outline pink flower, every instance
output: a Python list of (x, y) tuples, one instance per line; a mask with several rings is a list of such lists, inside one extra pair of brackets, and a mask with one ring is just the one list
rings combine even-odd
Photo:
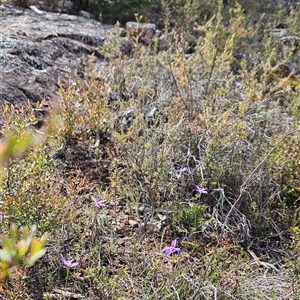
[(105, 206), (104, 202), (107, 200), (101, 200), (96, 198), (92, 196), (91, 198), (93, 201), (95, 206), (98, 207), (104, 207)]
[(0, 215), (0, 216), (2, 219), (7, 218), (9, 218), (9, 216), (7, 216), (3, 211)]
[(207, 194), (208, 193), (206, 188), (198, 187), (200, 186), (196, 185), (196, 191), (200, 194)]
[(65, 265), (70, 268), (75, 267), (79, 264), (77, 262), (73, 262), (74, 260), (75, 259), (67, 260), (65, 259), (63, 255), (61, 255), (61, 260), (63, 263)]
[(176, 239), (172, 241), (171, 246), (167, 246), (162, 249), (162, 253), (165, 253), (166, 256), (168, 256), (174, 253), (180, 254), (181, 253), (181, 249), (180, 248), (176, 248), (177, 241), (176, 240)]
[(177, 173), (181, 173), (180, 174), (186, 171), (187, 171), (189, 170), (185, 167), (183, 167), (174, 171)]

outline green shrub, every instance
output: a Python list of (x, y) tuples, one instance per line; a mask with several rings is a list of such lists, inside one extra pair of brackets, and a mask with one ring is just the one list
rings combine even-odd
[(207, 221), (205, 215), (207, 211), (207, 206), (205, 205), (200, 205), (192, 203), (190, 206), (182, 208), (177, 211), (175, 215), (177, 220), (179, 221), (180, 227), (182, 226), (183, 228), (189, 232), (199, 229), (200, 225), (201, 226), (208, 222)]
[[(290, 162), (291, 154), (283, 160), (274, 159), (274, 155), (282, 155), (281, 149), (287, 146), (285, 139), (290, 137), (291, 126), (283, 126), (280, 118), (289, 118), (288, 114), (282, 112), (283, 107), (288, 108), (290, 104), (286, 99), (291, 96), (287, 89), (288, 85), (287, 80), (279, 78), (276, 73), (282, 62), (289, 59), (288, 46), (282, 45), (282, 50), (279, 55), (273, 45), (277, 43), (272, 36), (265, 35), (265, 41), (256, 49), (258, 57), (251, 62), (248, 58), (253, 48), (249, 47), (265, 19), (256, 22), (257, 30), (248, 31), (249, 22), (240, 7), (230, 11), (231, 15), (229, 24), (224, 27), (220, 14), (199, 29), (205, 33), (205, 38), (200, 38), (192, 56), (187, 59), (179, 48), (153, 55), (140, 45), (136, 45), (135, 55), (130, 60), (114, 61), (109, 87), (116, 93), (121, 93), (120, 110), (132, 109), (135, 117), (126, 130), (112, 133), (111, 141), (115, 150), (110, 149), (111, 160), (115, 162), (113, 169), (112, 185), (122, 197), (127, 197), (135, 202), (146, 202), (154, 207), (167, 205), (176, 199), (191, 198), (196, 184), (208, 184), (213, 192), (204, 202), (212, 197), (227, 221), (228, 228), (236, 225), (234, 220), (244, 215), (249, 219), (260, 234), (270, 229), (270, 222), (262, 222), (272, 216), (272, 206), (278, 200), (273, 197), (275, 188), (279, 194), (282, 186), (270, 184), (275, 178), (273, 169)], [(158, 113), (156, 122), (149, 126), (146, 116), (151, 107), (155, 107)], [(186, 165), (189, 171), (178, 180), (176, 176), (176, 169)], [(242, 52), (244, 59), (240, 57), (238, 69), (233, 68), (238, 50)], [(285, 215), (284, 204), (279, 210)], [(296, 122), (292, 126), (298, 126)]]

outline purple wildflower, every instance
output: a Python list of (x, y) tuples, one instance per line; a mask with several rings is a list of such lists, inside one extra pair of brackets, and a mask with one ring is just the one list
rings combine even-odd
[(236, 80), (235, 85), (236, 87), (240, 87), (241, 86), (241, 82), (237, 81)]
[(180, 248), (176, 248), (177, 241), (176, 240), (176, 239), (171, 242), (171, 246), (167, 246), (162, 249), (162, 253), (163, 253), (167, 256), (169, 256), (174, 253), (180, 254), (181, 253), (181, 249)]
[(65, 259), (63, 255), (61, 255), (61, 260), (63, 263), (65, 265), (70, 268), (75, 267), (79, 264), (77, 262), (73, 262), (74, 260), (75, 259), (67, 260)]
[(219, 99), (221, 101), (226, 101), (228, 99), (224, 96), (220, 96)]
[(180, 174), (188, 170), (186, 167), (183, 167), (177, 170), (175, 170), (175, 172), (180, 173)]
[(198, 187), (200, 186), (196, 185), (196, 191), (200, 194), (207, 194), (208, 193), (206, 188)]
[(10, 216), (7, 215), (3, 212), (2, 211), (0, 215), (1, 219), (9, 218)]
[(95, 206), (98, 207), (104, 207), (105, 206), (104, 202), (107, 200), (100, 200), (92, 196), (91, 198), (93, 201)]

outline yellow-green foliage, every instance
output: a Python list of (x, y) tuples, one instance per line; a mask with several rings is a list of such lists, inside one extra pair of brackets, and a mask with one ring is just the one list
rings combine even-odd
[[(62, 89), (62, 96), (61, 111), (60, 115), (63, 125), (60, 133), (70, 137), (79, 137), (80, 140), (90, 136), (103, 133), (111, 127), (112, 119), (109, 113), (107, 97), (108, 90), (95, 77), (95, 72), (90, 74), (91, 78), (88, 82), (84, 82), (74, 80), (72, 86), (67, 88)], [(90, 59), (89, 65), (93, 60), (93, 55)]]
[(43, 232), (49, 229), (57, 220), (61, 220), (62, 215), (68, 215), (64, 210), (64, 206), (66, 195), (61, 194), (63, 187), (58, 175), (55, 171), (55, 163), (52, 156), (60, 145), (61, 140), (50, 135), (56, 133), (55, 128), (56, 118), (50, 118), (42, 132), (35, 131), (32, 125), (34, 118), (34, 110), (29, 106), (20, 110), (5, 106), (3, 116), (5, 125), (2, 131), (5, 138), (1, 145), (1, 154), (3, 163), (0, 176), (1, 198), (3, 202), (1, 208), (9, 218), (3, 219), (2, 228), (5, 231), (12, 220), (19, 226), (23, 225), (36, 225), (39, 231)]
[[(234, 198), (241, 193), (249, 193), (251, 202), (258, 202), (262, 201), (255, 192), (255, 186), (264, 181), (267, 195), (269, 188), (267, 182), (273, 178), (272, 171), (277, 162), (272, 159), (273, 153), (279, 154), (286, 135), (289, 135), (290, 127), (282, 124), (281, 118), (289, 118), (283, 111), (289, 103), (281, 103), (279, 99), (290, 97), (287, 82), (277, 77), (272, 79), (281, 62), (289, 58), (289, 51), (281, 52), (283, 56), (279, 62), (275, 49), (267, 53), (272, 46), (273, 41), (271, 37), (266, 36), (266, 43), (262, 43), (262, 54), (257, 48), (258, 56), (257, 61), (249, 62), (246, 57), (253, 50), (249, 47), (264, 20), (258, 21), (255, 31), (249, 31), (249, 24), (240, 8), (231, 11), (232, 17), (225, 28), (219, 16), (197, 28), (205, 33), (205, 37), (199, 39), (195, 53), (187, 59), (180, 49), (160, 53), (156, 55), (149, 55), (145, 48), (138, 46), (134, 57), (126, 62), (116, 60), (112, 66), (111, 88), (122, 92), (125, 102), (120, 104), (122, 109), (130, 107), (135, 111), (136, 117), (127, 131), (113, 134), (112, 141), (115, 147), (115, 153), (111, 152), (120, 168), (116, 167), (114, 172), (113, 186), (122, 191), (122, 195), (131, 195), (136, 200), (150, 202), (155, 205), (174, 198), (172, 193), (174, 189), (184, 195), (191, 195), (195, 184), (209, 183), (212, 187), (226, 187), (231, 191), (229, 196)], [(143, 113), (152, 106), (157, 106), (160, 111), (167, 116), (167, 122), (160, 114), (154, 126), (149, 127)], [(176, 166), (189, 166), (188, 183), (183, 191), (174, 174)], [(235, 55), (238, 50), (244, 52), (245, 60), (241, 59), (238, 74), (232, 73), (232, 66), (236, 60)], [(122, 89), (120, 89), (119, 74), (122, 74)], [(270, 175), (262, 178), (262, 171)], [(250, 203), (244, 203), (242, 207), (246, 208)]]

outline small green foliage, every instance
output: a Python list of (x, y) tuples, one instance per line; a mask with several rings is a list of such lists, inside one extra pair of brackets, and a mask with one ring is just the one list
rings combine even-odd
[(293, 292), (293, 296), (297, 297), (296, 298), (300, 296), (300, 260), (299, 256), (300, 252), (300, 231), (299, 227), (291, 227), (291, 235), (292, 233), (291, 242), (291, 247), (294, 252), (295, 252), (295, 256), (287, 260), (287, 265), (289, 272), (291, 280), (291, 288)]
[(189, 232), (195, 230), (206, 223), (207, 223), (206, 216), (205, 218), (205, 214), (207, 211), (207, 206), (205, 205), (200, 205), (192, 203), (187, 207), (185, 207), (176, 211), (175, 216), (181, 226)]

